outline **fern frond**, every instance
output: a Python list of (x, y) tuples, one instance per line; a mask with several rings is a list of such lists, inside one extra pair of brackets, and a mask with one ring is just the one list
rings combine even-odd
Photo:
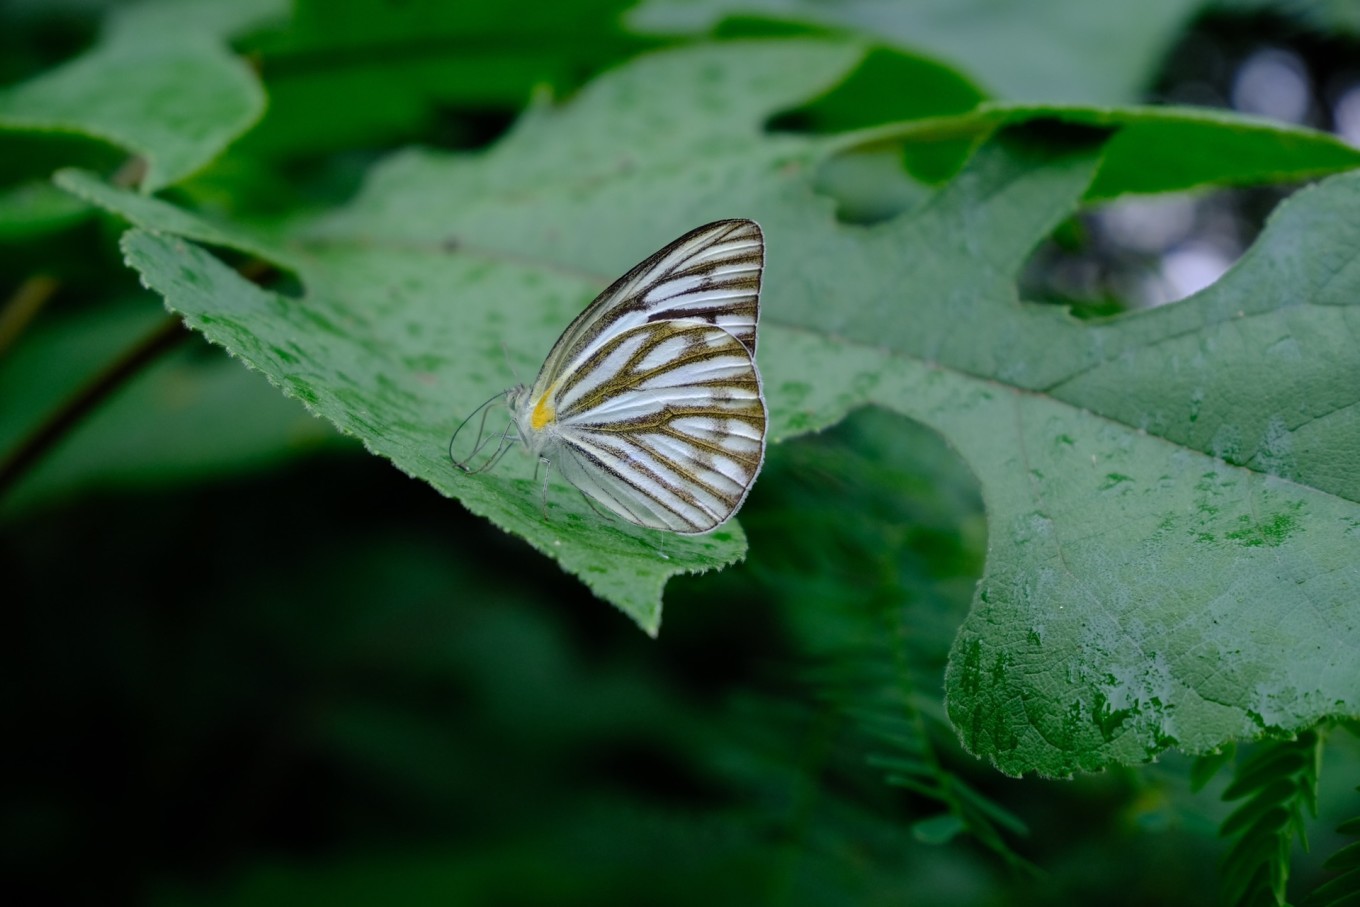
[(1220, 836), (1235, 839), (1221, 865), (1224, 901), (1231, 905), (1269, 905), (1284, 907), (1293, 842), (1297, 838), (1306, 850), (1304, 812), (1316, 817), (1318, 780), (1322, 735), (1311, 729), (1292, 740), (1264, 742), (1253, 756), (1238, 766), (1233, 781), (1223, 793), (1224, 801), (1245, 800), (1221, 823)]
[(1325, 861), (1323, 868), (1340, 874), (1316, 888), (1304, 903), (1308, 907), (1337, 907), (1360, 904), (1360, 815), (1337, 826), (1337, 833), (1358, 838), (1357, 840), (1340, 848)]
[[(881, 411), (864, 410), (835, 428), (770, 459), (762, 482), (764, 511), (772, 529), (781, 510), (788, 530), (775, 545), (753, 544), (750, 570), (776, 594), (807, 655), (797, 678), (850, 735), (843, 743), (859, 769), (867, 762), (888, 786), (910, 794), (903, 802), (914, 839), (935, 845), (970, 836), (1012, 866), (1030, 867), (1009, 845), (1007, 837), (1027, 834), (1024, 824), (960, 776), (973, 762), (955, 763), (957, 740), (945, 717), (941, 693), (943, 667), (960, 618), (966, 612), (983, 554), (982, 542), (961, 532), (961, 523), (980, 517), (982, 510), (970, 473), (929, 431)], [(889, 801), (875, 777), (856, 793)], [(761, 532), (761, 525), (747, 520), (748, 531)]]
[(1236, 748), (1233, 743), (1229, 743), (1217, 751), (1200, 756), (1195, 759), (1191, 767), (1190, 788), (1192, 792), (1197, 792), (1203, 789), (1207, 784), (1224, 766), (1232, 763), (1236, 754)]
[(1006, 835), (1021, 837), (1029, 834), (1024, 822), (972, 786), (945, 762), (938, 741), (950, 739), (948, 727), (930, 715), (929, 700), (917, 691), (926, 683), (904, 652), (903, 628), (897, 623), (904, 617), (895, 608), (885, 608), (882, 618), (890, 622), (889, 632), (873, 634), (879, 644), (871, 649), (859, 648), (850, 657), (840, 653), (816, 676), (821, 698), (854, 726), (865, 741), (866, 764), (880, 771), (887, 785), (902, 789), (935, 803), (940, 811), (917, 820), (912, 826), (913, 837), (925, 844), (946, 844), (961, 835), (969, 836), (1018, 870), (1038, 871), (1009, 845)]
[(938, 711), (938, 693), (923, 692), (939, 684), (938, 674), (913, 653), (904, 628), (911, 614), (898, 602), (880, 602), (860, 619), (864, 621), (857, 633), (862, 643), (837, 646), (824, 654), (816, 667), (800, 672), (802, 681), (814, 690), (817, 698), (855, 731), (855, 744), (867, 765), (879, 772), (885, 783), (935, 805), (919, 804), (913, 811), (917, 816), (911, 827), (913, 837), (922, 843), (941, 845), (967, 835), (1016, 869), (1036, 870), (1008, 844), (1007, 836), (1023, 836), (1029, 833), (1023, 822), (972, 786), (950, 766), (945, 754), (953, 734)]
[(913, 721), (902, 721), (903, 715), (892, 716), (896, 721), (884, 721), (885, 716), (866, 716), (861, 712), (857, 717), (864, 722), (860, 726), (878, 745), (866, 755), (867, 764), (882, 771), (886, 784), (908, 790), (939, 805), (943, 811), (917, 821), (912, 828), (914, 837), (923, 843), (944, 845), (962, 833), (970, 836), (1014, 868), (1036, 871), (1034, 866), (1013, 850), (1002, 831), (1018, 836), (1028, 835), (1028, 829), (1021, 820), (977, 790), (941, 760), (926, 721), (919, 713), (907, 712)]

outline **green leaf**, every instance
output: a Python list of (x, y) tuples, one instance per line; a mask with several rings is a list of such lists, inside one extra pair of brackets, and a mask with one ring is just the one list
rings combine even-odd
[(1339, 871), (1355, 869), (1360, 869), (1360, 841), (1341, 848), (1331, 855), (1323, 864), (1325, 869), (1333, 871)]
[(811, 23), (856, 34), (899, 48), (954, 62), (995, 97), (1020, 101), (1088, 103), (1120, 103), (1135, 99), (1178, 32), (1200, 5), (1192, 0), (1158, 0), (1137, 4), (1088, 3), (1083, 0), (1034, 0), (1021, 4), (1001, 4), (980, 0), (919, 0), (908, 4), (891, 0), (853, 0), (831, 4), (808, 0), (646, 0), (629, 17), (629, 23), (642, 31), (689, 34), (710, 30), (726, 16), (752, 16)]
[(1025, 822), (1015, 815), (1002, 807), (996, 802), (981, 795), (965, 784), (956, 784), (953, 790), (970, 809), (985, 816), (1001, 827), (1020, 837), (1028, 836), (1030, 832)]
[(1225, 764), (1231, 764), (1236, 754), (1236, 746), (1229, 745), (1217, 750), (1211, 751), (1198, 757), (1191, 766), (1190, 779), (1190, 790), (1197, 792), (1203, 789), (1207, 783), (1215, 777)]
[(90, 208), (72, 195), (61, 191), (47, 181), (29, 181), (0, 189), (0, 242), (28, 239), (61, 230), (85, 219), (91, 212)]
[(251, 0), (245, 3), (205, 0), (189, 3), (162, 2), (141, 3), (112, 13), (100, 42), (77, 58), (22, 83), (0, 90), (0, 131), (76, 133), (112, 143), (146, 159), (147, 169), (141, 188), (149, 192), (171, 184), (205, 165), (262, 114), (265, 102), (262, 88), (247, 66), (224, 46), (223, 37), (284, 12), (280, 0)]
[(1238, 799), (1260, 789), (1270, 782), (1280, 777), (1293, 774), (1308, 766), (1309, 754), (1296, 748), (1273, 747), (1265, 750), (1252, 759), (1238, 767), (1234, 779), (1222, 793), (1222, 799), (1229, 801)]
[[(1036, 168), (1031, 149), (998, 143), (985, 151), (926, 212), (878, 231), (878, 286), (906, 288), (865, 297), (836, 323), (837, 343), (804, 336), (796, 370), (766, 369), (770, 387), (793, 384), (802, 374), (855, 376), (872, 400), (933, 424), (961, 451), (981, 480), (992, 529), (986, 577), (953, 652), (947, 686), (950, 714), (968, 745), (1006, 770), (1056, 774), (1145, 759), (1172, 745), (1197, 753), (1264, 730), (1289, 731), (1360, 707), (1360, 666), (1353, 657), (1360, 629), (1350, 617), (1357, 574), (1356, 384), (1339, 379), (1359, 367), (1353, 343), (1356, 269), (1347, 263), (1356, 238), (1360, 180), (1345, 175), (1304, 193), (1278, 214), (1258, 245), (1223, 281), (1191, 301), (1096, 325), (1079, 325), (1057, 309), (1016, 305), (1011, 280), (1033, 223), (1054, 223), (1062, 210), (1046, 209), (1067, 180), (1071, 199), (1084, 189), (1082, 155), (1068, 155)], [(823, 424), (852, 400), (809, 390), (802, 425)], [(804, 324), (817, 319), (809, 297)], [(849, 269), (871, 267), (858, 257)]]
[[(1246, 803), (1233, 812), (1221, 825), (1220, 834), (1226, 837), (1232, 837), (1253, 826), (1266, 828), (1274, 833), (1288, 826), (1288, 815), (1286, 804), (1296, 795), (1297, 786), (1293, 778), (1278, 778), (1262, 789)], [(1278, 816), (1268, 821), (1263, 821), (1263, 816), (1268, 814), (1275, 816), (1278, 809)]]
[[(452, 409), (447, 401), (464, 399), (455, 382), (470, 362), (459, 354), (471, 338), (465, 323), (433, 317), (443, 299), (441, 288), (489, 278), (498, 297), (484, 300), (488, 306), (554, 277), (548, 273), (521, 275), (520, 281), (502, 281), (453, 261), (442, 274), (428, 262), (368, 261), (356, 256), (348, 268), (337, 258), (326, 275), (305, 272), (311, 291), (305, 300), (293, 300), (256, 288), (199, 247), (141, 231), (131, 231), (123, 241), (127, 260), (187, 323), (267, 375), (281, 389), (411, 475), (425, 478), (444, 494), (459, 496), (470, 510), (523, 537), (655, 635), (660, 626), (660, 590), (672, 574), (717, 568), (735, 561), (744, 549), (744, 536), (734, 523), (701, 537), (673, 537), (601, 520), (579, 494), (555, 485), (542, 519), (538, 485), (527, 468), (504, 464), (496, 475), (465, 477), (448, 462), (447, 443), (455, 424), (477, 404)], [(405, 288), (398, 306), (380, 304), (393, 285)], [(357, 314), (375, 303), (362, 332), (352, 329)], [(495, 311), (475, 313), (477, 322), (495, 315)], [(567, 298), (546, 300), (560, 309)]]
[[(1360, 842), (1354, 842), (1338, 848), (1323, 864), (1324, 869), (1334, 873), (1339, 873), (1314, 889), (1303, 903), (1310, 907), (1320, 907), (1324, 905), (1352, 905), (1360, 901)], [(1360, 835), (1360, 816), (1342, 822), (1335, 830), (1340, 834), (1350, 836)]]
[(934, 845), (946, 845), (966, 829), (960, 818), (950, 812), (929, 818), (918, 821), (912, 825), (912, 833), (914, 838), (923, 843)]
[[(1360, 35), (1360, 8), (1346, 0), (1311, 0), (1307, 2), (1292, 2), (1282, 3), (1278, 0), (1217, 0), (1214, 6), (1233, 15), (1245, 16), (1280, 17), (1293, 29), (1308, 30), (1316, 33), (1335, 32), (1344, 35)], [(1266, 18), (1267, 22), (1278, 21)]]
[(1307, 179), (1360, 165), (1360, 150), (1329, 134), (1289, 127), (1274, 121), (1203, 108), (1153, 107), (1082, 107), (1070, 105), (990, 103), (962, 115), (917, 120), (866, 132), (859, 140), (875, 142), (891, 137), (906, 142), (909, 149), (917, 145), (933, 149), (938, 157), (951, 142), (960, 164), (977, 142), (1007, 126), (1039, 120), (1110, 129), (1114, 133), (1105, 147), (1100, 169), (1083, 196), (1088, 201), (1106, 200), (1125, 194), (1151, 194), (1207, 186)]
[(933, 767), (928, 761), (918, 758), (906, 758), (901, 756), (872, 753), (866, 757), (867, 764), (877, 769), (905, 774), (911, 776), (929, 775)]
[(1351, 907), (1360, 902), (1360, 870), (1354, 870), (1331, 879), (1314, 890), (1304, 904), (1308, 907)]
[[(646, 152), (648, 171), (671, 170), (690, 178), (725, 141), (744, 158), (763, 143), (755, 125), (764, 113), (817, 92), (859, 58), (856, 48), (832, 45), (770, 44), (747, 54), (709, 52), (707, 64), (676, 54), (656, 57), (625, 78), (596, 86), (574, 110), (531, 114), (488, 160), (408, 153), (392, 159), (354, 207), (275, 241), (237, 228), (215, 226), (168, 204), (102, 186), (87, 174), (63, 173), (59, 183), (146, 226), (270, 256), (296, 270), (309, 292), (301, 303), (254, 288), (201, 249), (161, 236), (134, 232), (124, 243), (128, 261), (189, 322), (365, 445), (548, 554), (652, 633), (660, 626), (660, 591), (670, 576), (722, 567), (742, 557), (745, 537), (735, 522), (703, 537), (681, 537), (602, 521), (576, 491), (554, 484), (544, 521), (541, 484), (533, 479), (533, 464), (509, 456), (492, 475), (464, 476), (448, 463), (447, 447), (452, 430), (486, 398), (516, 382), (503, 353), (504, 344), (519, 375), (532, 375), (563, 326), (614, 277), (698, 220), (684, 211), (667, 214), (670, 224), (643, 236), (635, 229), (646, 190), (621, 211), (597, 218), (598, 234), (562, 228), (591, 218), (571, 196), (620, 165), (620, 148)], [(674, 91), (672, 120), (640, 115), (637, 85)], [(601, 116), (632, 121), (631, 134), (615, 124), (604, 134), (595, 125)], [(686, 138), (657, 144), (653, 131)], [(409, 191), (428, 201), (409, 208)], [(524, 234), (533, 222), (547, 231)], [(706, 73), (693, 80), (696, 61)]]
[[(740, 556), (741, 536), (676, 539), (605, 524), (566, 488), (554, 489), (546, 522), (528, 465), (508, 458), (493, 476), (461, 477), (446, 464), (444, 446), (453, 425), (490, 395), (535, 369), (563, 325), (611, 278), (686, 228), (720, 216), (754, 216), (764, 225), (770, 246), (760, 354), (775, 441), (821, 428), (863, 404), (878, 404), (933, 426), (963, 455), (981, 484), (991, 527), (986, 573), (954, 647), (947, 679), (948, 712), (968, 747), (1008, 772), (1060, 774), (1146, 760), (1173, 745), (1196, 754), (1269, 731), (1287, 734), (1327, 716), (1360, 713), (1360, 624), (1351, 616), (1360, 579), (1360, 415), (1356, 334), (1360, 177), (1342, 174), (1296, 195), (1232, 272), (1192, 300), (1103, 322), (1079, 322), (1059, 308), (1020, 303), (1014, 278), (1034, 246), (1073, 212), (1103, 168), (1108, 131), (1042, 121), (992, 137), (930, 201), (872, 229), (839, 225), (809, 185), (822, 160), (845, 140), (761, 133), (764, 118), (830, 87), (860, 60), (858, 49), (820, 41), (750, 42), (650, 55), (595, 82), (563, 109), (535, 109), (493, 150), (465, 156), (406, 151), (380, 165), (350, 207), (285, 232), (276, 254), (295, 264), (308, 296), (290, 301), (250, 286), (196, 246), (139, 231), (127, 239), (128, 262), (190, 322), (376, 451), (526, 539), (655, 631), (662, 583), (675, 572), (713, 568)], [(1312, 133), (1293, 130), (1268, 174), (1314, 168)], [(1246, 157), (1259, 137), (1254, 125), (1207, 115)], [(158, 228), (166, 210), (137, 208), (112, 192), (102, 202)]]
[(521, 107), (535, 89), (550, 86), (568, 93), (590, 72), (641, 43), (621, 33), (618, 22), (628, 0), (582, 0), (541, 5), (528, 17), (520, 7), (491, 0), (409, 0), (398, 5), (384, 0), (349, 0), (342, 4), (320, 0), (298, 0), (288, 27), (253, 37), (247, 48), (264, 58), (270, 96), (269, 109), (258, 126), (239, 145), (244, 153), (265, 156), (309, 154), (325, 150), (376, 145), (410, 137), (432, 128), (440, 109), (514, 110)]
[(210, 245), (235, 249), (275, 263), (290, 270), (298, 270), (299, 264), (295, 255), (276, 237), (255, 229), (229, 223), (214, 223), (194, 213), (155, 197), (132, 193), (113, 187), (90, 172), (73, 169), (56, 171), (52, 181), (71, 195), (119, 214), (131, 222), (163, 233), (177, 235)]

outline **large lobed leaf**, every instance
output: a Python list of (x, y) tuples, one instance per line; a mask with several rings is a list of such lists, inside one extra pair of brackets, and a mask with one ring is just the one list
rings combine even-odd
[(173, 183), (204, 166), (263, 113), (265, 102), (263, 90), (248, 66), (225, 47), (224, 38), (285, 14), (288, 6), (281, 0), (253, 0), (232, 4), (211, 0), (188, 2), (158, 0), (111, 11), (100, 42), (80, 56), (20, 84), (0, 89), (0, 132), (35, 133), (70, 133), (112, 143), (147, 161), (143, 189), (150, 192)]
[[(377, 452), (531, 542), (655, 633), (661, 585), (672, 573), (716, 567), (741, 555), (740, 530), (687, 540), (603, 522), (569, 489), (553, 487), (544, 521), (530, 463), (505, 461), (492, 476), (460, 476), (443, 450), (453, 426), (487, 396), (533, 371), (563, 325), (609, 279), (686, 227), (720, 216), (755, 216), (765, 226), (770, 248), (760, 351), (776, 440), (826, 426), (865, 403), (885, 406), (935, 426), (964, 457), (981, 482), (991, 527), (986, 575), (950, 659), (947, 705), (967, 744), (1007, 771), (1055, 774), (1147, 759), (1171, 745), (1199, 753), (1236, 737), (1296, 729), (1328, 715), (1360, 714), (1360, 621), (1355, 617), (1360, 521), (1357, 318), (1360, 178), (1339, 175), (1291, 200), (1237, 268), (1210, 290), (1178, 304), (1093, 325), (1016, 298), (1015, 276), (1031, 249), (1104, 180), (1106, 195), (1137, 188), (1104, 165), (1138, 149), (1086, 126), (1009, 129), (985, 143), (953, 181), (923, 204), (874, 229), (839, 225), (809, 179), (826, 155), (848, 140), (766, 135), (759, 127), (768, 115), (824, 91), (856, 65), (860, 51), (840, 44), (786, 41), (699, 48), (644, 58), (594, 83), (567, 107), (533, 110), (501, 144), (479, 156), (402, 152), (379, 167), (351, 206), (272, 239), (206, 223), (163, 202), (113, 190), (74, 172), (62, 184), (150, 229), (265, 253), (296, 270), (308, 292), (296, 301), (251, 286), (201, 248), (160, 232), (133, 231), (124, 242), (128, 261), (188, 321)], [(1208, 130), (1265, 176), (1309, 174), (1355, 161), (1334, 139), (1213, 116), (1166, 111), (1159, 122)], [(1078, 115), (1114, 129), (1159, 123), (1155, 113), (1103, 111)], [(1158, 188), (1193, 185), (1203, 172), (1187, 166)]]
[(249, 155), (272, 156), (377, 146), (437, 130), (441, 111), (518, 109), (536, 88), (569, 91), (611, 59), (635, 50), (643, 42), (619, 29), (619, 18), (630, 0), (582, 0), (536, 5), (531, 16), (520, 6), (492, 0), (408, 0), (396, 5), (387, 0), (295, 0), (293, 16), (286, 28), (254, 36), (249, 49), (266, 59), (270, 107), (261, 123), (244, 138), (240, 147)]
[(1010, 4), (979, 0), (846, 0), (833, 4), (807, 0), (644, 0), (629, 16), (630, 24), (643, 31), (688, 34), (711, 30), (726, 18), (749, 17), (808, 24), (854, 33), (908, 52), (943, 58), (974, 78), (991, 97), (1020, 102), (1121, 103), (1133, 100), (1179, 30), (1201, 4), (1196, 0), (1154, 0), (1138, 4), (1092, 3), (1087, 0), (1037, 0)]
[(897, 139), (927, 145), (938, 156), (948, 158), (952, 152), (962, 162), (981, 139), (1008, 125), (1046, 119), (1069, 124), (1115, 130), (1103, 151), (1102, 165), (1084, 194), (1087, 201), (1104, 201), (1124, 194), (1168, 192), (1189, 187), (1297, 180), (1333, 173), (1360, 164), (1360, 153), (1352, 146), (1270, 120), (1210, 109), (1166, 107), (1092, 107), (1052, 104), (984, 103), (964, 114), (920, 119), (883, 127), (858, 137), (858, 141)]

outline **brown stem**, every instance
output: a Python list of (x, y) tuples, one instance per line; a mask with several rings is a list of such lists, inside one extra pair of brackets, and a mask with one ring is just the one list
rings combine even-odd
[[(59, 281), (51, 276), (39, 274), (30, 277), (22, 283), (0, 309), (0, 357), (3, 357), (60, 286)], [(147, 170), (145, 160), (133, 155), (124, 161), (112, 178), (112, 183), (116, 186), (127, 188), (140, 184)]]
[(144, 179), (148, 168), (145, 158), (135, 155), (125, 159), (119, 167), (110, 178), (110, 182), (116, 187), (129, 189), (140, 185)]
[(59, 287), (59, 281), (52, 276), (39, 274), (25, 279), (0, 309), (0, 358), (4, 355)]
[(20, 444), (0, 465), (0, 499), (4, 496), (40, 458), (93, 409), (120, 388), (143, 368), (184, 340), (190, 335), (178, 316), (169, 316), (140, 342), (96, 376), (70, 398)]

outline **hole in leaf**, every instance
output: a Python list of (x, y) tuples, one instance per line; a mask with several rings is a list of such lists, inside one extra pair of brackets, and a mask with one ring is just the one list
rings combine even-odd
[[(1180, 300), (1205, 288), (1226, 272), (1255, 240), (1272, 210), (1297, 187), (1282, 185), (1219, 190), (1206, 193), (1129, 196), (1084, 213), (1060, 226), (1033, 254), (1020, 279), (1021, 298), (1069, 305), (1079, 318), (1099, 317)], [(1306, 12), (1297, 17), (1217, 13), (1201, 18), (1168, 54), (1150, 92), (1152, 100), (1171, 104), (1229, 108), (1360, 138), (1360, 76), (1353, 70), (1357, 41), (1308, 28)]]
[(836, 133), (907, 120), (918, 120), (966, 113), (984, 98), (981, 91), (952, 69), (925, 57), (881, 47), (870, 50), (860, 65), (833, 89), (808, 103), (774, 115), (766, 123), (767, 130), (775, 132)]

